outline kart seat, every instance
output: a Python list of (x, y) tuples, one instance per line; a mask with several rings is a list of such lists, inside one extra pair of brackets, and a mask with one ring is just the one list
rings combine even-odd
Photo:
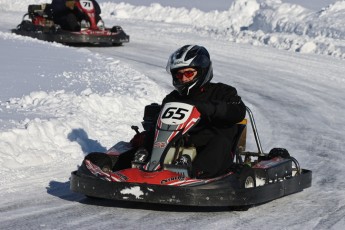
[(235, 140), (234, 145), (235, 151), (237, 148), (237, 151), (242, 152), (244, 152), (246, 148), (246, 143), (247, 125), (247, 119), (243, 119), (241, 122), (237, 123), (238, 129), (236, 137), (235, 135)]
[(234, 138), (233, 142), (233, 146), (231, 152), (232, 155), (234, 155), (234, 159), (236, 159), (236, 162), (239, 163), (239, 161), (242, 161), (242, 158), (239, 156), (241, 152), (244, 152), (246, 148), (246, 143), (247, 125), (247, 119), (243, 119), (241, 122), (237, 123), (237, 127), (238, 127), (237, 133)]

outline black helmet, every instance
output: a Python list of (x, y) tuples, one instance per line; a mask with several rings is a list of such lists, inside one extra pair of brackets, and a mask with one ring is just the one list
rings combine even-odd
[[(192, 90), (200, 88), (206, 84), (206, 83), (210, 82), (213, 76), (213, 71), (212, 64), (209, 53), (203, 46), (193, 45), (185, 45), (174, 52), (170, 57), (168, 61), (166, 69), (168, 73), (172, 75), (173, 80), (173, 84), (176, 90), (182, 95), (189, 95)], [(195, 68), (198, 72), (197, 76), (191, 81), (184, 83), (180, 82), (175, 76), (178, 70), (184, 68)]]

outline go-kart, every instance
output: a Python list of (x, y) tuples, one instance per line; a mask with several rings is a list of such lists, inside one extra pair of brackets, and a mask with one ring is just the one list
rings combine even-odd
[[(131, 143), (122, 141), (116, 144), (105, 153), (94, 152), (87, 155), (78, 169), (71, 174), (70, 189), (75, 192), (83, 194), (88, 197), (127, 201), (177, 205), (198, 206), (217, 206), (248, 207), (266, 202), (301, 191), (311, 186), (312, 171), (301, 168), (297, 160), (289, 154), (288, 150), (281, 148), (274, 148), (267, 154), (263, 152), (252, 112), (247, 108), (249, 118), (258, 150), (254, 152), (246, 151), (247, 126), (248, 118), (237, 124), (238, 130), (231, 154), (235, 155), (233, 164), (225, 174), (216, 177), (204, 179), (197, 178), (191, 175), (190, 165), (175, 164), (182, 155), (187, 155), (193, 161), (197, 155), (195, 147), (184, 147), (183, 138), (200, 121), (200, 114), (195, 106), (179, 102), (171, 102), (165, 104), (162, 109), (156, 103), (145, 107), (143, 126), (146, 131), (153, 123), (154, 131), (154, 140), (152, 144), (152, 151), (142, 154), (142, 150), (134, 148)], [(138, 127), (133, 128), (138, 132)]]
[(53, 20), (51, 10), (51, 4), (29, 5), (28, 8), (28, 12), (24, 15), (21, 23), (16, 28), (11, 30), (14, 33), (20, 35), (27, 36), (41, 40), (52, 42), (56, 42), (71, 45), (111, 45), (118, 46), (128, 42), (129, 42), (129, 37), (120, 26), (114, 26), (111, 28), (105, 28), (103, 20), (96, 21), (95, 9), (92, 1), (86, 0), (78, 0), (76, 3), (76, 8), (86, 16), (87, 20), (82, 21), (82, 26), (80, 31), (73, 31), (63, 30), (59, 25), (54, 23)]

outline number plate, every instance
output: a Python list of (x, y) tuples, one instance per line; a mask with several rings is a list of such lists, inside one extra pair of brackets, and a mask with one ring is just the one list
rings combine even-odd
[(94, 7), (92, 1), (86, 0), (80, 0), (80, 4), (82, 8), (89, 11), (94, 9)]
[(169, 125), (178, 125), (183, 123), (187, 121), (191, 114), (194, 106), (188, 104), (176, 102), (170, 102), (172, 103), (167, 103), (165, 104), (161, 114), (161, 119), (162, 123)]

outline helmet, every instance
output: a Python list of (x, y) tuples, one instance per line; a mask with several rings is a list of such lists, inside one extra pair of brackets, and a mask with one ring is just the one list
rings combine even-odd
[[(168, 73), (172, 74), (173, 81), (173, 85), (180, 95), (189, 95), (192, 91), (200, 88), (212, 80), (213, 74), (212, 62), (211, 62), (209, 53), (203, 46), (193, 45), (185, 45), (174, 52), (169, 58), (166, 69)], [(196, 69), (198, 73), (195, 78), (191, 81), (183, 83), (178, 79), (175, 76), (178, 70), (184, 68), (192, 68)]]

